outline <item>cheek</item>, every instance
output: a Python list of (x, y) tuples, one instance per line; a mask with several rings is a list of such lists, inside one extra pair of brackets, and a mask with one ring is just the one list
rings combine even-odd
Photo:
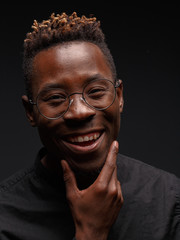
[(52, 143), (54, 143), (58, 124), (55, 122), (54, 121), (39, 117), (37, 126), (40, 138), (44, 146), (51, 146), (55, 145)]
[(118, 135), (120, 127), (120, 116), (119, 105), (115, 102), (116, 103), (111, 106), (111, 107), (106, 110), (106, 121), (107, 119), (109, 126), (110, 134), (114, 140), (115, 139), (116, 139)]

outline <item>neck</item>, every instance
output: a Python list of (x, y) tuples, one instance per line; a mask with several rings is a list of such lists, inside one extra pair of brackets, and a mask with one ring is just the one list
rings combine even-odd
[(62, 169), (60, 163), (57, 159), (57, 158), (53, 156), (48, 153), (46, 153), (48, 154), (44, 156), (41, 160), (42, 165), (52, 173), (58, 176), (62, 176)]
[(82, 171), (78, 169), (72, 169), (76, 177), (77, 184), (79, 189), (82, 190), (87, 188), (94, 183), (94, 182), (97, 178), (99, 174), (101, 169), (99, 169), (91, 171)]

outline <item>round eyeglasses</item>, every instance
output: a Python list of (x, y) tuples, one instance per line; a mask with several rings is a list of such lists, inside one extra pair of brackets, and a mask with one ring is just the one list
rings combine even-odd
[(113, 104), (116, 97), (116, 88), (120, 86), (120, 81), (116, 81), (115, 84), (111, 81), (107, 79), (98, 79), (90, 82), (83, 88), (83, 92), (76, 92), (68, 95), (65, 91), (60, 88), (54, 88), (46, 90), (43, 91), (39, 93), (36, 99), (36, 102), (33, 102), (30, 98), (29, 101), (32, 105), (36, 105), (38, 110), (41, 115), (48, 119), (57, 119), (62, 117), (68, 110), (73, 101), (72, 96), (72, 95), (76, 94), (80, 94), (82, 95), (81, 99), (91, 108), (98, 110), (104, 110), (108, 108)]

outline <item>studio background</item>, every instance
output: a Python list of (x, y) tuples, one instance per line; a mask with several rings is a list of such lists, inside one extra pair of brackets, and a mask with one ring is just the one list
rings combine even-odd
[(111, 5), (104, 3), (97, 6), (91, 2), (83, 5), (77, 4), (33, 4), (20, 5), (14, 4), (2, 4), (1, 7), (0, 23), (1, 27), (0, 48), (0, 69), (1, 83), (0, 106), (0, 181), (6, 178), (18, 170), (32, 164), (41, 145), (36, 128), (31, 128), (26, 118), (25, 114), (21, 101), (21, 97), (25, 92), (22, 71), (22, 46), (26, 33), (30, 31), (34, 19), (41, 21), (48, 18), (52, 12), (59, 13), (64, 12), (71, 13), (75, 10), (78, 14), (94, 14), (101, 22), (102, 28), (106, 36), (106, 40), (114, 58), (117, 69), (118, 75), (123, 80), (124, 88), (124, 96), (125, 104), (121, 124), (121, 128), (119, 136), (120, 152), (125, 155), (138, 159), (146, 163), (173, 173), (180, 177), (180, 99), (179, 95), (180, 91), (179, 49), (180, 39), (180, 9), (178, 4), (163, 4), (146, 6), (134, 4), (129, 5), (125, 4)]

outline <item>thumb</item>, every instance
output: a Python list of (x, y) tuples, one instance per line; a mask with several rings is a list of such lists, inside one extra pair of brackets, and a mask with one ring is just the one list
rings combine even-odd
[(63, 160), (62, 159), (61, 164), (63, 170), (64, 180), (66, 188), (66, 195), (68, 199), (72, 198), (74, 194), (75, 195), (76, 194), (78, 190), (75, 176), (71, 169), (70, 168), (68, 163), (66, 162), (68, 161)]

